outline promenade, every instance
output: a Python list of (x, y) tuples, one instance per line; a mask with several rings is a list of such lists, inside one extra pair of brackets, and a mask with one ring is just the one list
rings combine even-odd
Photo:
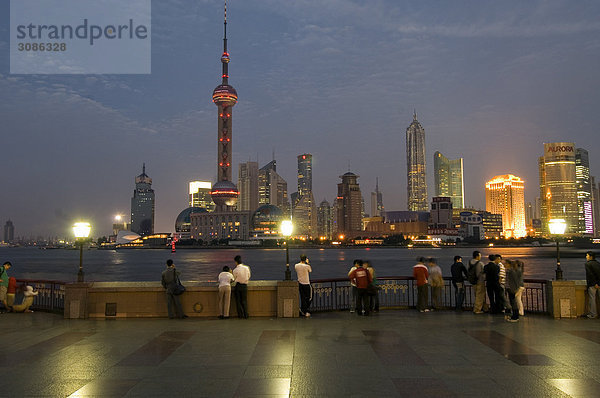
[(600, 390), (600, 320), (555, 320), (549, 316), (531, 315), (514, 324), (505, 322), (503, 317), (444, 311), (421, 314), (413, 310), (388, 310), (368, 317), (342, 312), (319, 313), (308, 319), (251, 318), (247, 320), (185, 319), (64, 320), (60, 315), (41, 313), (0, 315), (0, 396), (5, 397), (172, 397), (449, 397), (597, 397)]

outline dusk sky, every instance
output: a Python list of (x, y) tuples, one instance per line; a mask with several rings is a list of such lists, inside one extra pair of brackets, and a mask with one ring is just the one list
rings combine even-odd
[[(543, 153), (543, 142), (570, 141), (590, 152), (591, 174), (600, 178), (599, 132), (600, 120), (600, 1), (477, 1), (229, 0), (228, 5), (229, 82), (238, 91), (239, 101), (233, 110), (233, 174), (236, 182), (239, 162), (258, 159), (259, 167), (270, 161), (274, 151), (279, 173), (287, 180), (289, 194), (296, 190), (296, 155), (313, 153), (313, 189), (316, 202), (335, 199), (340, 175), (350, 170), (357, 174), (367, 209), (377, 176), (386, 210), (407, 210), (405, 134), (415, 108), (426, 133), (428, 193), (433, 196), (433, 153), (439, 150), (448, 158), (464, 157), (465, 204), (485, 207), (484, 182), (495, 175), (511, 173), (525, 179), (526, 201), (534, 201), (539, 194), (537, 159)], [(15, 224), (15, 236), (69, 236), (71, 223), (83, 219), (91, 221), (94, 236), (109, 235), (114, 214), (129, 215), (134, 182), (144, 162), (156, 193), (156, 232), (173, 232), (175, 217), (187, 205), (189, 180), (216, 180), (217, 107), (211, 101), (212, 90), (220, 83), (223, 24), (223, 2), (214, 0), (163, 0), (152, 2), (152, 72), (148, 75), (11, 75), (9, 68), (9, 1), (0, 2), (0, 120), (2, 168), (0, 190), (0, 225), (10, 218)]]

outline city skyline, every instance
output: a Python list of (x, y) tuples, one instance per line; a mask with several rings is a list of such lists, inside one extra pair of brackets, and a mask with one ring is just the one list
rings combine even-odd
[[(236, 137), (232, 168), (250, 157), (264, 165), (275, 149), (278, 155), (278, 173), (288, 181), (295, 181), (297, 153), (310, 153), (314, 155), (313, 188), (315, 198), (335, 198), (337, 177), (350, 167), (369, 188), (378, 176), (388, 210), (404, 210), (407, 202), (403, 135), (414, 107), (427, 133), (426, 159), (438, 151), (464, 158), (466, 206), (484, 207), (483, 183), (493, 176), (513, 171), (526, 181), (526, 202), (534, 202), (538, 194), (537, 159), (541, 143), (570, 141), (589, 151), (590, 176), (600, 175), (595, 130), (600, 121), (595, 109), (600, 101), (596, 74), (600, 5), (590, 2), (544, 2), (435, 5), (415, 4), (407, 8), (393, 1), (363, 5), (333, 1), (292, 4), (247, 1), (231, 3), (229, 13), (232, 24), (228, 34), (233, 40), (235, 86), (243, 93), (236, 108)], [(8, 56), (0, 61), (0, 113), (5, 121), (2, 128), (5, 160), (12, 170), (2, 181), (0, 219), (14, 221), (16, 235), (67, 235), (74, 220), (84, 218), (93, 223), (95, 235), (109, 234), (113, 215), (128, 212), (132, 176), (145, 160), (157, 193), (155, 231), (173, 231), (173, 221), (187, 203), (185, 192), (189, 180), (217, 181), (214, 166), (214, 108), (209, 95), (215, 84), (215, 56), (221, 53), (222, 2), (164, 2), (153, 4), (153, 62), (151, 75), (24, 76), (8, 74)], [(378, 87), (390, 105), (383, 114), (372, 97), (373, 87)], [(8, 49), (8, 29), (0, 32), (0, 48)], [(45, 196), (42, 202), (30, 193), (32, 181)], [(0, 6), (8, 26), (8, 3)], [(427, 176), (428, 186), (434, 186), (431, 166)]]

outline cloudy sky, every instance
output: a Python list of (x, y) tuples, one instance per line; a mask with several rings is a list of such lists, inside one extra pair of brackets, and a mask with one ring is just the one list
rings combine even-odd
[[(276, 157), (280, 174), (287, 179), (290, 194), (296, 187), (296, 154), (312, 153), (315, 200), (334, 200), (340, 175), (350, 170), (357, 174), (368, 207), (377, 176), (387, 210), (406, 210), (406, 175), (405, 132), (415, 108), (426, 131), (429, 195), (433, 194), (433, 153), (439, 150), (448, 158), (464, 157), (466, 204), (485, 207), (484, 182), (497, 174), (513, 173), (526, 180), (526, 200), (533, 201), (538, 194), (537, 157), (543, 153), (543, 142), (569, 141), (590, 151), (591, 173), (600, 177), (598, 152), (600, 117), (600, 7), (599, 1), (543, 1), (265, 0), (228, 1), (228, 33), (230, 57), (230, 83), (237, 89), (240, 99), (233, 112), (234, 176), (239, 162), (258, 159), (261, 166)], [(135, 177), (145, 162), (156, 193), (156, 231), (173, 231), (176, 215), (187, 206), (187, 182), (195, 179), (216, 180), (217, 109), (211, 101), (212, 90), (219, 84), (223, 4), (219, 0), (164, 0), (152, 2), (152, 73), (148, 75), (11, 75), (9, 68), (9, 2), (0, 2), (0, 134), (1, 138), (0, 225), (10, 218), (16, 225), (16, 235), (65, 235), (76, 218), (90, 219), (96, 235), (108, 234), (114, 213), (129, 214)]]

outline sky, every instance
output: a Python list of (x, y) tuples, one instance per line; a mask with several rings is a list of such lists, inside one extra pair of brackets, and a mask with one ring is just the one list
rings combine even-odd
[[(238, 163), (253, 160), (264, 166), (275, 155), (279, 173), (288, 181), (288, 193), (296, 191), (297, 154), (312, 153), (314, 200), (333, 202), (341, 175), (349, 170), (360, 176), (359, 181), (367, 210), (377, 176), (386, 210), (406, 210), (406, 165), (405, 134), (415, 109), (425, 131), (429, 196), (433, 196), (433, 153), (439, 151), (449, 158), (464, 157), (465, 204), (485, 208), (484, 182), (496, 175), (511, 173), (525, 179), (526, 201), (534, 201), (539, 194), (537, 159), (543, 153), (543, 142), (571, 142), (590, 151), (591, 174), (600, 177), (600, 162), (596, 150), (600, 141), (600, 1), (512, 1), (294, 0), (229, 0), (228, 9), (229, 82), (238, 91), (239, 101), (233, 110), (233, 176), (237, 180)], [(220, 83), (223, 21), (223, 2), (210, 0), (153, 0), (151, 75), (11, 75), (9, 65), (9, 1), (0, 2), (0, 134), (1, 141), (0, 224), (11, 218), (17, 236), (68, 236), (73, 221), (90, 220), (94, 236), (109, 235), (114, 214), (129, 214), (135, 179), (145, 162), (156, 196), (156, 231), (173, 232), (176, 215), (187, 206), (189, 180), (216, 181), (217, 109), (211, 100), (212, 90)]]

